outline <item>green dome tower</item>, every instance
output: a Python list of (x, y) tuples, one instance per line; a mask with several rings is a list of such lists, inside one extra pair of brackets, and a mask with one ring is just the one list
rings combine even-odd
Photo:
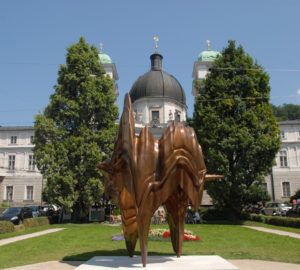
[(194, 80), (193, 79), (192, 93), (196, 99), (197, 93), (197, 92), (195, 88), (195, 81), (202, 81), (207, 75), (209, 73), (214, 61), (218, 58), (217, 57), (221, 56), (221, 54), (217, 51), (210, 50), (210, 42), (211, 41), (207, 40), (207, 50), (201, 52), (198, 57), (198, 61), (195, 61), (194, 64), (193, 72), (192, 76)]
[(119, 79), (115, 64), (112, 62), (111, 57), (107, 54), (103, 53), (103, 43), (100, 43), (100, 53), (98, 54), (99, 60), (106, 73), (106, 75), (110, 77), (113, 81), (116, 97), (118, 97), (119, 93), (118, 90), (118, 86), (116, 82)]

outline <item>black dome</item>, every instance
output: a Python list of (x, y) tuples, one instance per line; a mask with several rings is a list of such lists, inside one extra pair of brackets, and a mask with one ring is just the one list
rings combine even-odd
[(151, 70), (138, 78), (133, 85), (129, 93), (133, 104), (137, 99), (145, 97), (168, 97), (174, 99), (184, 105), (186, 105), (186, 99), (184, 91), (182, 87), (175, 77), (167, 73), (162, 70), (162, 55), (156, 53), (150, 56), (151, 62)]

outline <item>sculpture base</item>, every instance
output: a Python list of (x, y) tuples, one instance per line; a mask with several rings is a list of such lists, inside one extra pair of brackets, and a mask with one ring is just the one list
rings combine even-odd
[[(224, 259), (219, 256), (213, 256), (182, 256), (178, 258), (174, 256), (148, 256), (146, 269), (164, 270), (180, 270), (184, 269), (195, 270), (240, 270), (238, 268)], [(131, 258), (126, 256), (95, 256), (78, 267), (74, 270), (93, 270), (114, 269), (118, 269), (122, 270), (129, 269), (145, 269), (142, 267), (141, 256), (136, 256)]]

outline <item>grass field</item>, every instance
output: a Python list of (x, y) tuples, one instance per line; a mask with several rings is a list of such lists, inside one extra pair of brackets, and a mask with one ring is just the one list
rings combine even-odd
[[(25, 240), (0, 247), (0, 268), (4, 268), (29, 264), (53, 260), (87, 260), (94, 256), (108, 256), (127, 255), (124, 241), (111, 241), (112, 235), (120, 233), (121, 226), (112, 226), (97, 224), (66, 224), (60, 226), (56, 225), (55, 227), (64, 227), (66, 230), (38, 237)], [(186, 225), (185, 228), (192, 231), (203, 240), (200, 242), (185, 242), (183, 246), (183, 255), (219, 255), (226, 259), (255, 259), (296, 263), (300, 264), (300, 240), (278, 235), (256, 231), (236, 225), (222, 224), (203, 224), (201, 225)], [(165, 242), (149, 241), (148, 245), (149, 255), (174, 255), (170, 242)], [(139, 255), (139, 246), (137, 243), (136, 254)], [(151, 226), (155, 228), (168, 226)], [(300, 234), (300, 229), (296, 230)]]

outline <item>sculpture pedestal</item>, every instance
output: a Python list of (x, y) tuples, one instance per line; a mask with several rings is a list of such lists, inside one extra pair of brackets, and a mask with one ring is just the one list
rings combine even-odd
[(213, 256), (182, 256), (178, 258), (174, 256), (148, 256), (147, 261), (147, 265), (144, 269), (142, 266), (141, 257), (137, 256), (131, 258), (127, 256), (96, 256), (92, 258), (75, 269), (77, 270), (93, 270), (116, 269), (124, 270), (129, 269), (140, 269), (163, 270), (180, 270), (184, 269), (193, 270), (240, 270), (238, 268), (224, 259), (219, 256)]

